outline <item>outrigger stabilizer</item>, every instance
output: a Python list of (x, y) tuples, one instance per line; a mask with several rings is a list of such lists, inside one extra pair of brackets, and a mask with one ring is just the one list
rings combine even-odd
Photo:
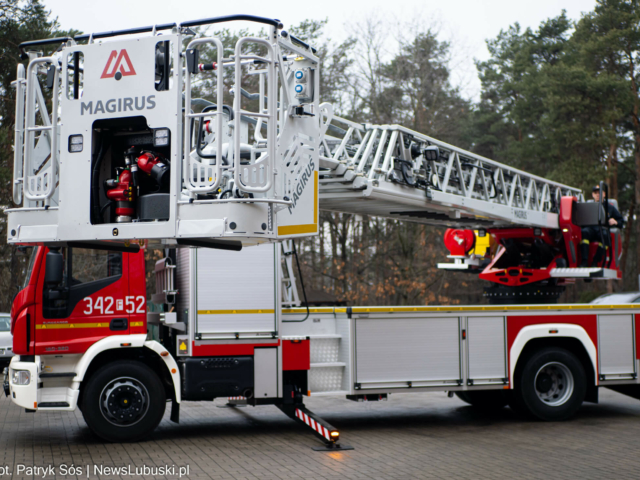
[(312, 433), (325, 444), (322, 446), (311, 447), (315, 451), (327, 451), (354, 450), (352, 446), (339, 443), (340, 435), (339, 430), (316, 414), (307, 409), (303, 402), (302, 393), (298, 387), (292, 386), (285, 386), (285, 393), (283, 396), (283, 402), (276, 405), (281, 411), (294, 420), (310, 428)]
[(324, 443), (324, 445), (312, 447), (313, 451), (330, 451), (353, 450), (355, 447), (339, 443), (340, 435), (339, 431), (333, 426), (323, 419), (306, 408), (304, 404), (300, 403), (286, 404), (277, 405), (279, 409), (289, 417), (310, 428), (312, 433)]
[[(302, 393), (292, 388), (288, 388), (291, 394), (284, 397), (290, 402), (276, 405), (281, 411), (294, 420), (310, 428), (312, 433), (325, 444), (321, 446), (312, 447), (313, 450), (320, 451), (354, 450), (352, 446), (346, 445), (339, 443), (340, 434), (338, 430), (328, 422), (306, 408), (302, 400)], [(228, 397), (228, 403), (224, 405), (219, 405), (218, 408), (232, 408), (245, 407), (249, 404), (247, 398), (243, 396), (236, 396), (234, 397)]]

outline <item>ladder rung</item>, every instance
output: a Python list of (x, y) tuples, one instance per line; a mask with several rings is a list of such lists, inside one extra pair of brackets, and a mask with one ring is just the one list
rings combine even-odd
[(246, 116), (257, 117), (266, 118), (270, 119), (274, 115), (268, 114), (258, 113), (243, 111), (241, 113)]
[(213, 112), (198, 113), (190, 114), (192, 113), (185, 115), (189, 118), (197, 118), (211, 116), (225, 113), (223, 112), (211, 111)]

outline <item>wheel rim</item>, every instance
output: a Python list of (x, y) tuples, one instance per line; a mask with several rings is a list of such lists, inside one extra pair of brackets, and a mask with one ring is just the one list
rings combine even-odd
[(144, 416), (148, 410), (149, 406), (149, 394), (145, 386), (139, 380), (129, 377), (119, 377), (108, 383), (102, 390), (100, 398), (100, 410), (105, 419), (115, 426), (126, 427), (137, 424)]
[(538, 398), (548, 405), (556, 407), (562, 405), (567, 402), (573, 393), (574, 387), (574, 378), (569, 368), (564, 364), (557, 362), (551, 362), (542, 366), (538, 371), (535, 378), (535, 390)]

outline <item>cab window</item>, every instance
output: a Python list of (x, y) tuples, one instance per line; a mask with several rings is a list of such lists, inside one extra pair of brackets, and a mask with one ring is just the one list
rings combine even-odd
[(62, 281), (60, 285), (44, 285), (43, 298), (43, 316), (48, 319), (65, 318), (70, 316), (76, 305), (83, 299), (117, 281), (122, 275), (122, 253), (96, 249), (72, 248), (62, 248), (61, 252), (64, 259)]
[(115, 276), (120, 276), (122, 273), (122, 254), (119, 252), (111, 252), (103, 250), (85, 249), (73, 248), (71, 261), (72, 269), (72, 285), (91, 282), (105, 278)]

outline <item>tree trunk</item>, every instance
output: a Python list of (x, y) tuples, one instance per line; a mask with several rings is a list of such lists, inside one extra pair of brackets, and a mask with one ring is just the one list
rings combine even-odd
[[(636, 171), (635, 194), (634, 198), (635, 202), (635, 207), (634, 212), (636, 215), (640, 212), (637, 211), (640, 204), (640, 151), (638, 150), (640, 147), (640, 135), (636, 135), (636, 144), (635, 159)], [(636, 275), (640, 275), (640, 241), (637, 240), (640, 239), (640, 221), (635, 221), (636, 249), (636, 257), (638, 260), (636, 263)]]
[(616, 199), (618, 198), (617, 166), (617, 147), (616, 142), (612, 142), (610, 146), (610, 150), (607, 159), (607, 170), (608, 176), (607, 181), (609, 188), (609, 198)]
[(634, 217), (636, 214), (636, 196), (634, 195), (631, 199), (631, 204), (629, 209), (628, 220), (624, 233), (623, 243), (622, 250), (622, 254), (619, 267), (624, 271), (626, 270), (627, 266), (628, 255), (630, 244), (631, 233), (634, 227)]
[[(635, 147), (634, 151), (635, 157), (636, 177), (635, 188), (635, 204), (636, 206), (640, 205), (640, 116), (640, 99), (638, 96), (638, 92), (635, 79), (635, 68), (633, 60), (633, 52), (626, 52), (630, 61), (630, 76), (631, 86), (634, 102), (632, 114), (632, 120), (635, 132), (634, 131)], [(637, 260), (636, 265), (636, 274), (640, 276), (640, 241), (636, 241), (636, 256)], [(636, 224), (636, 239), (640, 238), (640, 220)]]

